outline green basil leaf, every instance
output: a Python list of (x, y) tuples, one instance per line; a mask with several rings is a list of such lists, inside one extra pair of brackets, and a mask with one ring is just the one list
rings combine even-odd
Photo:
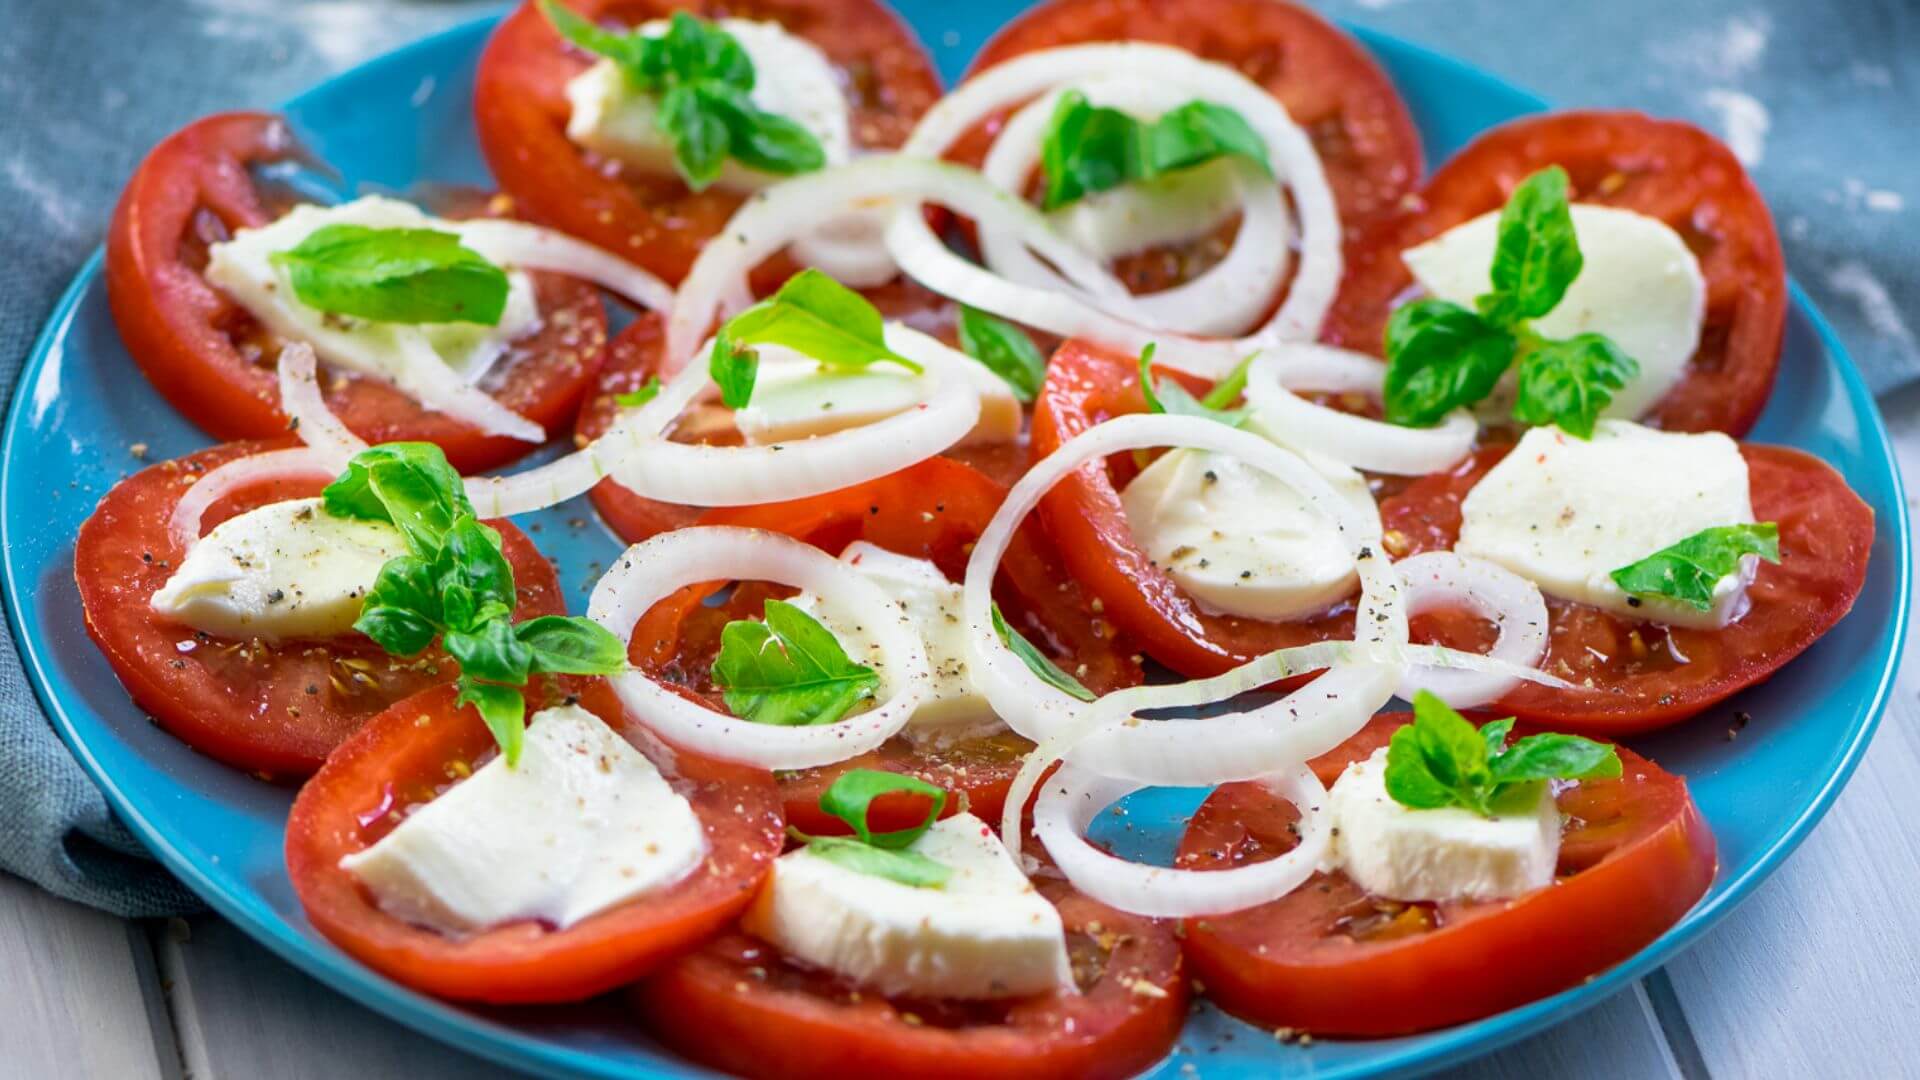
[(1491, 273), (1492, 291), (1476, 299), (1476, 307), (1494, 324), (1504, 326), (1545, 315), (1557, 305), (1584, 265), (1569, 208), (1567, 172), (1557, 164), (1530, 175), (1515, 188), (1501, 212)]
[(716, 337), (709, 361), (709, 373), (720, 391), (723, 404), (732, 409), (745, 408), (750, 402), (753, 388), (757, 380), (758, 354), (755, 350), (733, 341), (724, 325)]
[(347, 471), (322, 491), (323, 510), (336, 517), (390, 522), (400, 529), (414, 555), (427, 559), (436, 555), (448, 530), (461, 515), (473, 515), (460, 474), (451, 467), (438, 445), (417, 442), (380, 444), (359, 453), (349, 462)]
[(329, 224), (316, 229), (293, 248), (271, 254), (271, 262), (285, 272), (299, 301), (319, 311), (376, 321), (413, 324), (460, 323), (496, 325), (504, 312), (510, 285), (505, 271), (462, 243), (457, 234), (424, 228), (379, 228), (350, 224)]
[(1495, 784), (1504, 785), (1556, 779), (1569, 780), (1619, 777), (1622, 772), (1622, 763), (1615, 748), (1611, 745), (1571, 735), (1545, 733), (1526, 736), (1492, 760), (1490, 767)]
[(835, 723), (862, 701), (871, 697), (880, 681), (873, 668), (853, 662), (831, 632), (805, 611), (785, 601), (767, 600), (764, 621), (736, 620), (723, 627), (720, 650), (711, 671), (731, 712), (748, 721), (781, 726), (799, 726)]
[(1143, 396), (1149, 412), (1193, 417), (1212, 420), (1234, 428), (1243, 424), (1251, 414), (1249, 409), (1226, 409), (1208, 405), (1208, 401), (1218, 400), (1222, 395), (1222, 387), (1228, 387), (1231, 394), (1227, 401), (1237, 399), (1239, 390), (1230, 385), (1237, 379), (1238, 387), (1244, 387), (1246, 366), (1251, 357), (1224, 380), (1213, 388), (1204, 399), (1197, 399), (1177, 381), (1168, 380), (1155, 386), (1151, 371), (1151, 359), (1156, 349), (1156, 343), (1149, 343), (1142, 351), (1139, 360), (1139, 375)]
[(1035, 399), (1046, 374), (1046, 360), (1029, 335), (1018, 326), (963, 304), (960, 308), (958, 323), (959, 342), (963, 351), (980, 362), (1006, 382), (1020, 401), (1030, 403)]
[(441, 617), (441, 603), (430, 562), (409, 555), (389, 560), (383, 565), (365, 599), (353, 628), (372, 639), (391, 655), (412, 656), (427, 648), (439, 632)]
[(668, 69), (681, 81), (712, 80), (724, 86), (750, 91), (755, 86), (755, 70), (748, 54), (735, 38), (714, 24), (681, 10), (673, 13), (668, 31), (661, 39), (667, 58)]
[[(947, 790), (919, 778), (881, 770), (858, 768), (842, 773), (818, 800), (820, 809), (848, 824), (862, 843), (893, 849), (905, 848), (925, 833), (939, 817), (947, 802)], [(875, 799), (894, 792), (925, 796), (932, 802), (924, 820), (911, 828), (875, 834), (871, 831), (867, 820), (870, 806)]]
[(511, 563), (505, 556), (499, 532), (469, 516), (463, 516), (447, 531), (442, 548), (434, 562), (435, 581), (442, 598), (443, 618), (448, 630), (469, 631), (494, 620), (504, 620), (518, 605)]
[(1443, 300), (1424, 298), (1400, 306), (1389, 317), (1384, 344), (1388, 364), (1383, 391), (1385, 418), (1403, 426), (1427, 427), (1436, 424), (1454, 410), (1488, 397), (1511, 362), (1516, 345), (1513, 336), (1465, 308)]
[(700, 84), (704, 105), (722, 120), (727, 129), (729, 153), (744, 165), (770, 174), (789, 175), (816, 170), (826, 165), (825, 152), (812, 132), (803, 125), (787, 117), (759, 109), (745, 90), (709, 82)]
[(1477, 729), (1437, 696), (1425, 690), (1415, 693), (1412, 730), (1428, 771), (1436, 781), (1453, 791), (1457, 802), (1484, 815), (1490, 780), (1487, 746)]
[(1638, 363), (1601, 334), (1587, 333), (1563, 341), (1544, 341), (1521, 358), (1518, 375), (1518, 392), (1513, 411), (1514, 418), (1533, 425), (1556, 424), (1564, 431), (1582, 439), (1590, 438), (1597, 418), (1613, 397), (1640, 373)]
[(574, 616), (542, 616), (521, 623), (514, 627), (515, 636), (530, 650), (530, 671), (535, 672), (587, 675), (613, 674), (626, 669), (627, 647), (617, 636), (590, 619)]
[(994, 630), (1001, 641), (1043, 682), (1083, 702), (1091, 702), (1097, 699), (1096, 695), (1077, 679), (1057, 666), (1006, 620), (995, 602), (991, 607), (991, 617)]
[(634, 391), (614, 394), (615, 404), (621, 407), (634, 408), (643, 406), (657, 396), (664, 387), (658, 375), (649, 375), (644, 383)]
[(519, 686), (525, 684), (531, 672), (532, 650), (519, 640), (508, 620), (503, 618), (489, 621), (470, 631), (447, 629), (442, 638), (442, 646), (461, 666), (463, 676)]
[(1200, 405), (1209, 409), (1222, 410), (1230, 406), (1243, 395), (1248, 379), (1251, 365), (1258, 356), (1257, 352), (1246, 357), (1198, 401)]
[(869, 301), (815, 268), (795, 274), (775, 294), (728, 320), (717, 336), (709, 367), (728, 407), (743, 408), (750, 400), (758, 359), (750, 356), (753, 345), (780, 345), (794, 350), (833, 370), (859, 370), (880, 362), (892, 363), (919, 374), (923, 369), (919, 364), (891, 350), (885, 343), (883, 318)]
[(1415, 809), (1437, 809), (1455, 805), (1454, 788), (1442, 782), (1432, 774), (1413, 726), (1409, 724), (1395, 731), (1389, 742), (1387, 762), (1383, 778), (1388, 795), (1402, 805)]
[(951, 868), (916, 852), (875, 847), (851, 838), (839, 837), (813, 837), (807, 843), (807, 851), (859, 873), (882, 878), (917, 888), (940, 888), (952, 877)]
[(525, 701), (521, 692), (514, 688), (475, 681), (464, 674), (457, 681), (459, 692), (456, 698), (456, 706), (471, 705), (475, 707), (497, 743), (508, 768), (516, 768), (523, 748), (525, 731)]
[(581, 49), (613, 60), (636, 86), (645, 89), (654, 89), (664, 71), (665, 50), (655, 41), (635, 32), (621, 32), (605, 29), (554, 0), (540, 0), (540, 9), (548, 21), (563, 38)]
[(1743, 557), (1752, 554), (1774, 564), (1780, 561), (1777, 523), (1767, 522), (1705, 529), (1630, 565), (1611, 571), (1610, 578), (1631, 596), (1658, 596), (1676, 600), (1703, 611), (1712, 609), (1713, 592), (1720, 580), (1738, 571)]
[(689, 188), (697, 192), (703, 190), (718, 178), (729, 152), (731, 136), (725, 119), (717, 109), (711, 107), (699, 83), (678, 83), (668, 87), (662, 95), (655, 118), (656, 126), (673, 146), (676, 169)]
[(1481, 727), (1480, 732), (1487, 749), (1489, 761), (1503, 752), (1508, 737), (1515, 723), (1515, 718), (1510, 717), (1489, 722)]
[(1146, 160), (1153, 175), (1194, 167), (1224, 156), (1237, 156), (1256, 164), (1265, 175), (1273, 175), (1266, 144), (1241, 115), (1233, 109), (1196, 99), (1165, 114), (1144, 129), (1143, 140)]
[(1059, 96), (1042, 142), (1042, 170), (1046, 183), (1042, 201), (1043, 210), (1052, 210), (1098, 192), (1200, 165), (1224, 156), (1243, 157), (1271, 176), (1266, 144), (1237, 112), (1224, 106), (1199, 100), (1191, 101), (1146, 124), (1119, 110), (1092, 105), (1080, 91), (1069, 91)]

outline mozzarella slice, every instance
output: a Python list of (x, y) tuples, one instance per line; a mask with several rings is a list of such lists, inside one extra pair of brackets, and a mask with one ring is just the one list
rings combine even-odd
[(1374, 896), (1406, 901), (1489, 900), (1518, 896), (1553, 883), (1557, 861), (1561, 821), (1548, 785), (1541, 782), (1521, 806), (1504, 808), (1491, 819), (1460, 808), (1412, 809), (1389, 796), (1384, 781), (1388, 751), (1384, 746), (1369, 758), (1348, 766), (1329, 792), (1329, 806), (1334, 826), (1329, 860)]
[[(748, 406), (734, 412), (734, 423), (748, 444), (759, 445), (802, 439), (867, 425), (918, 406), (927, 397), (926, 377), (888, 363), (849, 372), (824, 369), (818, 362), (794, 350), (776, 346), (756, 347), (761, 359)], [(1021, 406), (1005, 382), (982, 365), (971, 363), (954, 368), (981, 397), (981, 416), (960, 446), (1012, 441), (1019, 437), (1022, 419)]]
[[(1317, 613), (1352, 592), (1358, 578), (1350, 548), (1334, 521), (1315, 510), (1305, 497), (1280, 480), (1237, 459), (1211, 452), (1181, 449), (1168, 452), (1143, 471), (1122, 491), (1122, 503), (1135, 541), (1204, 611), (1279, 621)], [(1302, 453), (1348, 502), (1371, 518), (1378, 511), (1364, 478), (1357, 471), (1319, 455)], [(1248, 429), (1272, 437), (1255, 419)]]
[[(1706, 290), (1699, 262), (1678, 233), (1658, 219), (1618, 208), (1575, 202), (1570, 211), (1585, 264), (1555, 309), (1532, 324), (1546, 338), (1565, 338), (1589, 331), (1604, 334), (1640, 364), (1640, 375), (1611, 400), (1603, 416), (1637, 418), (1657, 403), (1681, 378), (1700, 340)], [(1402, 253), (1403, 260), (1428, 294), (1471, 307), (1476, 297), (1488, 292), (1499, 217), (1498, 211), (1486, 213)]]
[(1166, 245), (1181, 244), (1210, 233), (1242, 210), (1242, 193), (1232, 158), (1221, 158), (1200, 166), (1181, 170), (1147, 181), (1132, 182), (1088, 195), (1048, 215), (1055, 227), (1094, 257), (1104, 261)]
[[(962, 616), (962, 587), (952, 582), (930, 561), (900, 555), (864, 541), (852, 542), (840, 557), (874, 582), (900, 608), (900, 618), (918, 630), (925, 645), (933, 681), (902, 734), (919, 745), (939, 745), (1000, 730), (1003, 725), (983, 693), (976, 688), (969, 673), (966, 625)], [(805, 592), (792, 600), (831, 629), (853, 660), (874, 666), (884, 682), (875, 699), (889, 697), (888, 674), (876, 634), (820, 598)]]
[(563, 928), (681, 880), (704, 861), (708, 848), (705, 830), (688, 801), (669, 786), (652, 762), (588, 711), (572, 705), (543, 710), (532, 717), (518, 764), (510, 770), (499, 756), (415, 811), (374, 845), (343, 858), (340, 865), (367, 887), (383, 910), (405, 921), (451, 933), (469, 932), (520, 920), (537, 920)]
[(952, 877), (939, 888), (918, 888), (856, 871), (802, 848), (779, 858), (769, 881), (743, 919), (744, 928), (799, 960), (837, 973), (886, 995), (947, 999), (993, 999), (1031, 996), (1073, 986), (1060, 914), (1023, 876), (993, 830), (978, 818), (964, 812), (937, 823), (907, 849), (952, 868)]
[[(364, 320), (321, 311), (299, 301), (285, 272), (271, 260), (275, 253), (294, 248), (313, 232), (326, 225), (346, 224), (380, 228), (426, 228), (462, 235), (463, 223), (431, 217), (411, 204), (376, 195), (333, 206), (299, 205), (269, 225), (237, 231), (230, 240), (212, 245), (205, 275), (278, 337), (310, 343), (320, 358), (335, 367), (391, 382), (426, 406), (491, 432), (540, 443), (546, 438), (542, 427), (506, 409), (478, 388), (513, 341), (539, 328), (540, 318), (533, 282), (523, 271), (508, 271), (509, 293), (501, 319), (493, 326), (471, 323), (407, 324)], [(468, 244), (485, 256), (485, 246)]]
[(1735, 441), (1720, 433), (1690, 434), (1659, 432), (1627, 421), (1602, 420), (1590, 440), (1581, 440), (1553, 428), (1533, 428), (1468, 494), (1462, 503), (1462, 525), (1455, 551), (1491, 561), (1535, 582), (1548, 595), (1596, 606), (1622, 616), (1708, 629), (1721, 628), (1745, 613), (1745, 590), (1758, 566), (1757, 555), (1744, 558), (1742, 572), (1723, 578), (1715, 590), (1713, 608), (1705, 613), (1662, 597), (1631, 598), (1612, 581), (1609, 574), (1705, 529), (1753, 522), (1748, 469)]
[(325, 638), (349, 633), (361, 610), (363, 598), (386, 561), (409, 553), (401, 533), (388, 523), (345, 519), (326, 514), (318, 497), (270, 503), (223, 521), (194, 545), (150, 603), (154, 612), (219, 637), (273, 640)]
[[(754, 86), (749, 95), (758, 109), (786, 117), (810, 131), (822, 147), (829, 167), (847, 162), (851, 156), (850, 107), (834, 65), (816, 45), (775, 23), (728, 18), (718, 20), (718, 26), (742, 45), (754, 68)], [(657, 126), (658, 98), (633, 88), (612, 60), (603, 58), (567, 83), (565, 90), (571, 109), (566, 135), (579, 146), (647, 173), (675, 175), (675, 159), (672, 144)], [(784, 178), (754, 170), (729, 157), (715, 183), (722, 188), (751, 191)], [(665, 35), (671, 23), (655, 19), (637, 27), (640, 33), (654, 37)]]

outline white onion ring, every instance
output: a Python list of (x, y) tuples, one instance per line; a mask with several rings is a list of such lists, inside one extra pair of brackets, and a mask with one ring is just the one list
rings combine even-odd
[[(1546, 651), (1548, 614), (1541, 592), (1534, 583), (1492, 563), (1442, 550), (1413, 556), (1396, 563), (1403, 582), (1408, 617), (1439, 607), (1464, 607), (1495, 624), (1498, 636), (1487, 656), (1513, 664), (1534, 667)], [(1506, 674), (1416, 665), (1407, 670), (1397, 694), (1410, 702), (1416, 690), (1427, 689), (1458, 710), (1494, 702), (1516, 688), (1522, 679)]]
[(810, 231), (795, 237), (791, 243), (792, 254), (801, 264), (819, 269), (849, 288), (872, 288), (886, 284), (900, 273), (885, 247), (884, 234), (891, 212), (890, 205), (854, 209), (821, 222)]
[(282, 411), (286, 413), (295, 431), (307, 445), (331, 460), (335, 474), (345, 470), (350, 459), (368, 447), (367, 443), (348, 429), (327, 406), (317, 381), (317, 360), (312, 346), (305, 342), (292, 342), (281, 350), (277, 362)]
[(1245, 393), (1262, 420), (1290, 444), (1318, 452), (1359, 469), (1394, 475), (1419, 476), (1445, 471), (1470, 453), (1479, 428), (1469, 410), (1454, 409), (1437, 428), (1415, 428), (1382, 422), (1320, 406), (1295, 395), (1293, 389), (1380, 394), (1386, 366), (1376, 359), (1334, 347), (1310, 343), (1288, 343), (1264, 349), (1249, 369)]
[(229, 461), (205, 473), (182, 493), (168, 521), (169, 535), (182, 552), (190, 549), (200, 538), (202, 520), (207, 509), (223, 497), (256, 484), (277, 479), (335, 478), (339, 472), (330, 453), (309, 446), (268, 451)]
[(476, 219), (457, 222), (462, 241), (495, 264), (529, 270), (554, 272), (592, 282), (639, 306), (656, 311), (665, 311), (673, 305), (674, 289), (654, 275), (602, 249), (559, 232), (516, 221), (497, 219)]
[(690, 701), (634, 670), (610, 677), (611, 685), (635, 718), (672, 743), (701, 754), (770, 769), (798, 769), (831, 764), (872, 750), (903, 728), (924, 697), (930, 676), (922, 640), (900, 619), (897, 606), (864, 575), (806, 543), (778, 533), (734, 527), (698, 526), (661, 534), (629, 548), (593, 588), (587, 615), (626, 643), (648, 608), (688, 584), (733, 580), (768, 580), (829, 597), (873, 633), (892, 695), (874, 709), (830, 724), (805, 727), (772, 726), (730, 717)]
[(447, 365), (424, 332), (418, 326), (395, 326), (394, 339), (402, 350), (399, 368), (389, 374), (393, 385), (414, 398), (424, 408), (440, 412), (478, 428), (489, 435), (503, 436), (534, 444), (546, 442), (547, 433), (542, 426), (508, 408), (505, 404), (463, 378)]

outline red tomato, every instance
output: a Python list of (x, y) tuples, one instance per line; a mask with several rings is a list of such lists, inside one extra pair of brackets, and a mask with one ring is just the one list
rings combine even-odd
[(1171, 924), (1115, 911), (1079, 894), (1058, 880), (1036, 879), (1036, 886), (1060, 909), (1079, 991), (1004, 1002), (896, 1000), (858, 991), (844, 979), (788, 961), (775, 949), (736, 930), (662, 969), (632, 992), (633, 1003), (656, 1037), (677, 1051), (708, 1066), (744, 1076), (842, 1080), (850, 1076), (879, 1076), (1120, 1078), (1143, 1071), (1168, 1052), (1186, 1016), (1188, 989)]
[[(340, 860), (377, 842), (413, 809), (430, 801), (497, 753), (491, 735), (472, 707), (456, 707), (453, 687), (438, 687), (394, 704), (338, 749), (301, 791), (288, 818), (286, 848), (287, 872), (310, 920), (325, 936), (366, 964), (408, 986), (446, 998), (502, 1004), (577, 1001), (630, 982), (724, 927), (743, 910), (785, 840), (777, 797), (767, 773), (713, 762), (679, 751), (660, 756), (652, 739), (634, 738), (690, 802), (705, 828), (711, 853), (690, 877), (561, 930), (529, 919), (457, 937), (407, 923), (382, 911)], [(602, 707), (593, 710), (621, 731), (622, 713)]]
[[(571, 109), (563, 88), (595, 58), (566, 45), (531, 1), (503, 20), (480, 59), (474, 98), (481, 147), (496, 177), (522, 213), (632, 260), (671, 283), (680, 281), (702, 248), (742, 203), (742, 195), (713, 188), (694, 194), (675, 176), (636, 175), (575, 145), (565, 133)], [(633, 26), (685, 9), (707, 18), (736, 17), (775, 22), (818, 46), (839, 71), (852, 108), (851, 129), (856, 149), (871, 150), (898, 148), (921, 114), (940, 96), (938, 76), (909, 29), (883, 4), (870, 0), (759, 0), (743, 6), (710, 0), (566, 0), (580, 14), (609, 26)]]
[[(1277, 648), (1353, 636), (1353, 604), (1345, 600), (1322, 615), (1283, 623), (1206, 613), (1134, 542), (1118, 492), (1134, 471), (1123, 455), (1103, 463), (1094, 462), (1059, 481), (1037, 509), (1074, 579), (1101, 603), (1106, 619), (1158, 661), (1190, 677), (1212, 676)], [(1055, 352), (1033, 416), (1032, 441), (1036, 461), (1087, 429), (1114, 416), (1144, 411), (1136, 360), (1075, 339)], [(1208, 385), (1176, 372), (1157, 370), (1159, 376), (1179, 379), (1197, 394)]]
[[(227, 113), (196, 120), (156, 146), (129, 181), (116, 209), (106, 244), (109, 300), (116, 323), (129, 353), (164, 397), (199, 427), (222, 439), (269, 439), (287, 430), (288, 419), (280, 410), (275, 364), (283, 342), (202, 277), (209, 247), (241, 228), (265, 225), (278, 215), (249, 173), (250, 167), (298, 158), (301, 153), (281, 118), (257, 113)], [(595, 289), (569, 277), (533, 274), (542, 319), (538, 329), (513, 342), (482, 386), (507, 407), (552, 431), (569, 418), (597, 371), (606, 338), (605, 310)], [(516, 439), (488, 435), (462, 422), (429, 410), (386, 382), (343, 373), (322, 381), (328, 405), (355, 433), (370, 442), (429, 441), (439, 445), (462, 471), (482, 471), (516, 459), (534, 448)]]
[[(1874, 534), (1873, 512), (1827, 464), (1794, 449), (1745, 444), (1755, 520), (1778, 522), (1781, 563), (1761, 565), (1748, 594), (1752, 607), (1743, 617), (1722, 630), (1697, 630), (1622, 619), (1586, 605), (1548, 598), (1550, 629), (1543, 669), (1577, 684), (1584, 689), (1562, 690), (1527, 684), (1493, 707), (1559, 729), (1604, 737), (1620, 737), (1673, 724), (1771, 676), (1845, 616), (1863, 587)], [(1510, 448), (1484, 448), (1452, 472), (1423, 478), (1381, 504), (1387, 548), (1395, 556), (1452, 548), (1461, 526), (1460, 500)], [(1491, 646), (1492, 627), (1463, 613), (1442, 611), (1413, 619), (1414, 637), (1480, 652)]]
[(1714, 137), (1689, 124), (1624, 112), (1572, 112), (1519, 119), (1483, 135), (1433, 175), (1405, 215), (1383, 221), (1349, 247), (1347, 276), (1324, 333), (1329, 342), (1379, 354), (1388, 316), (1414, 283), (1399, 253), (1456, 225), (1503, 206), (1511, 190), (1527, 176), (1553, 163), (1567, 168), (1575, 200), (1627, 208), (1659, 219), (1676, 229), (1698, 258), (1708, 287), (1701, 341), (1685, 377), (1642, 418), (1649, 425), (1679, 431), (1721, 430), (1740, 436), (1756, 422), (1773, 384), (1781, 345), (1787, 301), (1783, 256), (1768, 207), (1734, 155)]
[(999, 32), (976, 57), (971, 70), (977, 72), (1021, 54), (1073, 44), (1131, 40), (1164, 43), (1236, 69), (1274, 95), (1314, 142), (1348, 231), (1393, 208), (1424, 172), (1419, 136), (1403, 100), (1378, 63), (1352, 38), (1303, 6), (1271, 0), (1054, 0), (1031, 9)]
[[(1001, 503), (1006, 491), (980, 473), (956, 461), (936, 457), (896, 473), (839, 492), (781, 503), (709, 511), (696, 524), (761, 528), (786, 533), (835, 554), (857, 539), (898, 553), (932, 561), (953, 581), (961, 579), (973, 543)], [(1089, 601), (1062, 571), (1043, 535), (1031, 528), (1019, 533), (1001, 565), (998, 594), (1009, 621), (1097, 692), (1138, 684), (1144, 678), (1137, 658), (1094, 614)], [(1013, 778), (1032, 743), (1006, 732), (963, 741), (936, 752), (919, 750), (900, 737), (874, 751), (834, 765), (781, 773), (789, 820), (808, 833), (845, 833), (845, 824), (817, 809), (819, 797), (837, 777), (852, 767), (911, 773), (966, 797), (974, 814), (996, 820)], [(631, 639), (633, 663), (682, 686), (715, 709), (726, 709), (710, 674), (722, 627), (731, 620), (760, 618), (770, 589), (740, 587), (723, 605), (705, 606), (699, 601), (712, 590), (688, 590), (663, 602), (644, 618)], [(923, 818), (928, 803), (922, 798), (890, 794), (875, 803), (870, 818), (881, 830), (908, 827)]]
[[(1556, 800), (1565, 822), (1555, 884), (1518, 898), (1492, 902), (1401, 903), (1369, 895), (1342, 873), (1322, 873), (1280, 900), (1232, 914), (1188, 921), (1184, 947), (1195, 976), (1222, 1009), (1255, 1024), (1327, 1035), (1373, 1037), (1408, 1034), (1477, 1019), (1563, 990), (1633, 955), (1670, 927), (1705, 893), (1716, 872), (1715, 843), (1681, 780), (1622, 746), (1623, 778), (1571, 785)], [(1255, 784), (1238, 783), (1219, 787), (1198, 810), (1179, 848), (1178, 866), (1213, 870), (1252, 863), (1293, 847), (1294, 808)], [(1314, 763), (1329, 782), (1348, 763), (1371, 754), (1408, 715), (1378, 716), (1350, 742)]]
[[(192, 477), (226, 462), (274, 447), (269, 443), (233, 443), (149, 467), (114, 486), (80, 530), (75, 549), (75, 575), (89, 633), (135, 701), (165, 729), (203, 753), (233, 766), (275, 776), (303, 776), (314, 772), (332, 750), (373, 716), (401, 699), (455, 678), (458, 665), (436, 648), (414, 660), (395, 659), (361, 634), (318, 641), (237, 641), (214, 637), (162, 618), (149, 605), (184, 554), (171, 540), (167, 523)], [(506, 522), (490, 522), (500, 531), (516, 580), (520, 618), (566, 613), (555, 572), (522, 533)], [(316, 479), (262, 484), (216, 503), (205, 516), (203, 529), (266, 503), (316, 495), (324, 484)]]

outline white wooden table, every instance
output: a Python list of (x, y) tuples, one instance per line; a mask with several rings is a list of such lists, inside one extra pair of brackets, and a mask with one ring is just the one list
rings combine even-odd
[[(1580, 1018), (1461, 1069), (1459, 1075), (1479, 1077), (1920, 1077), (1920, 940), (1912, 890), (1920, 874), (1920, 666), (1908, 662), (1882, 726), (1857, 773), (1805, 845), (1739, 910), (1669, 966)], [(51, 898), (0, 874), (0, 999), (12, 1005), (0, 1029), (0, 1076), (277, 1080), (403, 1076), (413, 1080), (510, 1075), (378, 1017), (289, 967), (215, 916), (134, 924)], [(1885, 403), (1907, 477), (1920, 476), (1920, 386)]]

